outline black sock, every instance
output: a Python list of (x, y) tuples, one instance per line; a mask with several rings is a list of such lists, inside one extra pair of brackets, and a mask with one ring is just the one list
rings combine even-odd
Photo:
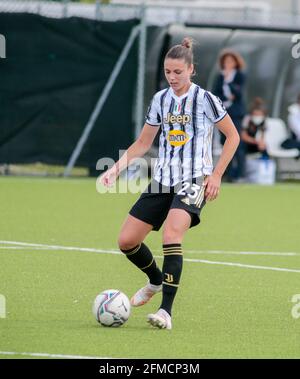
[(162, 284), (162, 272), (157, 266), (152, 254), (148, 247), (143, 243), (129, 250), (121, 250), (132, 263), (134, 264), (147, 275), (149, 279), (151, 284), (158, 285)]
[(180, 278), (182, 270), (183, 262), (182, 248), (180, 244), (171, 244), (163, 245), (164, 262), (163, 263), (163, 291), (162, 302), (160, 308), (165, 309), (171, 316), (171, 311), (173, 303), (177, 290), (179, 286)]

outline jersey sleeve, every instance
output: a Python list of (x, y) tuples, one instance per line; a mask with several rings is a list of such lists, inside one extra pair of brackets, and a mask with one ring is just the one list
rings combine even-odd
[(153, 126), (160, 126), (161, 122), (160, 105), (158, 102), (157, 95), (154, 95), (154, 96), (148, 108), (148, 110), (145, 118), (145, 122), (150, 125)]
[(204, 111), (209, 120), (210, 120), (214, 123), (216, 123), (220, 121), (226, 116), (227, 112), (222, 102), (219, 98), (208, 91), (206, 91), (204, 95), (204, 99), (203, 104)]

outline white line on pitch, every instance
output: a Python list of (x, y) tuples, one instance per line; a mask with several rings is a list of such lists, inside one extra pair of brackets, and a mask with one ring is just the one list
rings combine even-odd
[[(275, 271), (291, 272), (300, 273), (300, 269), (294, 269), (284, 268), (265, 266), (261, 266), (244, 264), (233, 262), (221, 262), (204, 260), (196, 259), (184, 258), (184, 261), (189, 262), (220, 265), (239, 267), (246, 268), (259, 269)], [(36, 244), (23, 242), (9, 241), (0, 241), (0, 244), (9, 244), (29, 246), (44, 247), (48, 247), (54, 250), (64, 250), (81, 251), (101, 253), (108, 254), (116, 254), (121, 255), (122, 253), (117, 251), (111, 250), (97, 249), (69, 247), (63, 246), (52, 245)], [(162, 256), (154, 256), (155, 258), (162, 259)]]
[(107, 249), (105, 250), (101, 249), (89, 248), (73, 247), (67, 246), (51, 245), (43, 244), (31, 243), (15, 241), (1, 241), (0, 239), (0, 244), (16, 245), (23, 246), (36, 247), (47, 248), (53, 250), (61, 250), (78, 251), (93, 252), (100, 253), (119, 254), (123, 254), (119, 251), (111, 250)]
[(10, 249), (13, 250), (50, 250), (55, 250), (55, 249), (47, 247), (37, 247), (21, 246), (0, 246), (0, 249), (6, 250)]
[(113, 359), (110, 357), (96, 357), (90, 356), (70, 355), (56, 354), (42, 353), (38, 353), (18, 352), (10, 352), (0, 351), (0, 355), (19, 356), (27, 356), (36, 357), (55, 358), (75, 359)]
[(276, 271), (291, 272), (300, 273), (300, 269), (292, 269), (275, 267), (265, 266), (261, 266), (244, 264), (233, 262), (225, 262), (211, 261), (205, 260), (193, 259), (185, 258), (184, 260), (188, 262), (192, 262), (210, 264), (220, 265), (231, 266), (246, 268), (258, 269)]
[[(242, 251), (233, 251), (213, 250), (184, 250), (185, 253), (194, 254), (201, 254), (230, 255), (256, 255), (277, 256), (296, 256), (300, 255), (299, 253), (293, 252), (262, 252)], [(152, 251), (158, 252), (161, 250), (153, 250)]]
[[(45, 250), (49, 249), (54, 250), (60, 250), (81, 251), (101, 253), (120, 254), (120, 251), (115, 250), (111, 249), (102, 249), (88, 248), (52, 245), (32, 243), (23, 242), (15, 241), (1, 241), (0, 239), (0, 244), (4, 244), (24, 246), (23, 248), (26, 249), (34, 248), (37, 250), (41, 249)], [(183, 250), (187, 253), (192, 254), (204, 254), (237, 255), (252, 255), (289, 256), (296, 256), (300, 255), (299, 253), (293, 252), (265, 252), (243, 251), (234, 251), (212, 250)], [(22, 249), (22, 247), (12, 247), (0, 246), (0, 249), (10, 248), (13, 249)], [(160, 250), (153, 249), (152, 252), (160, 252)]]

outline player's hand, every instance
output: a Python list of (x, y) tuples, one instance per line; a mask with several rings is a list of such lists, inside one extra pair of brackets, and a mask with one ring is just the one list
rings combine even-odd
[(205, 197), (206, 201), (212, 201), (216, 199), (219, 194), (221, 183), (221, 177), (218, 175), (213, 173), (211, 176), (206, 177), (203, 184), (206, 188), (205, 193)]
[(111, 187), (115, 182), (119, 174), (118, 175), (118, 171), (115, 165), (109, 169), (104, 173), (100, 176), (100, 183), (106, 187)]

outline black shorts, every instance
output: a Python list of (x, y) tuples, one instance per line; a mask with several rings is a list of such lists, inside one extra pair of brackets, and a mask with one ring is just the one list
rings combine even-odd
[(170, 209), (184, 209), (190, 214), (191, 218), (190, 228), (200, 224), (200, 213), (205, 204), (205, 200), (204, 195), (205, 189), (202, 185), (203, 181), (203, 177), (199, 178), (194, 178), (192, 182), (185, 182), (175, 186), (176, 187), (166, 187), (154, 180), (152, 180), (144, 192), (133, 206), (129, 212), (130, 215), (153, 226), (153, 231), (158, 231), (162, 225), (166, 218)]

